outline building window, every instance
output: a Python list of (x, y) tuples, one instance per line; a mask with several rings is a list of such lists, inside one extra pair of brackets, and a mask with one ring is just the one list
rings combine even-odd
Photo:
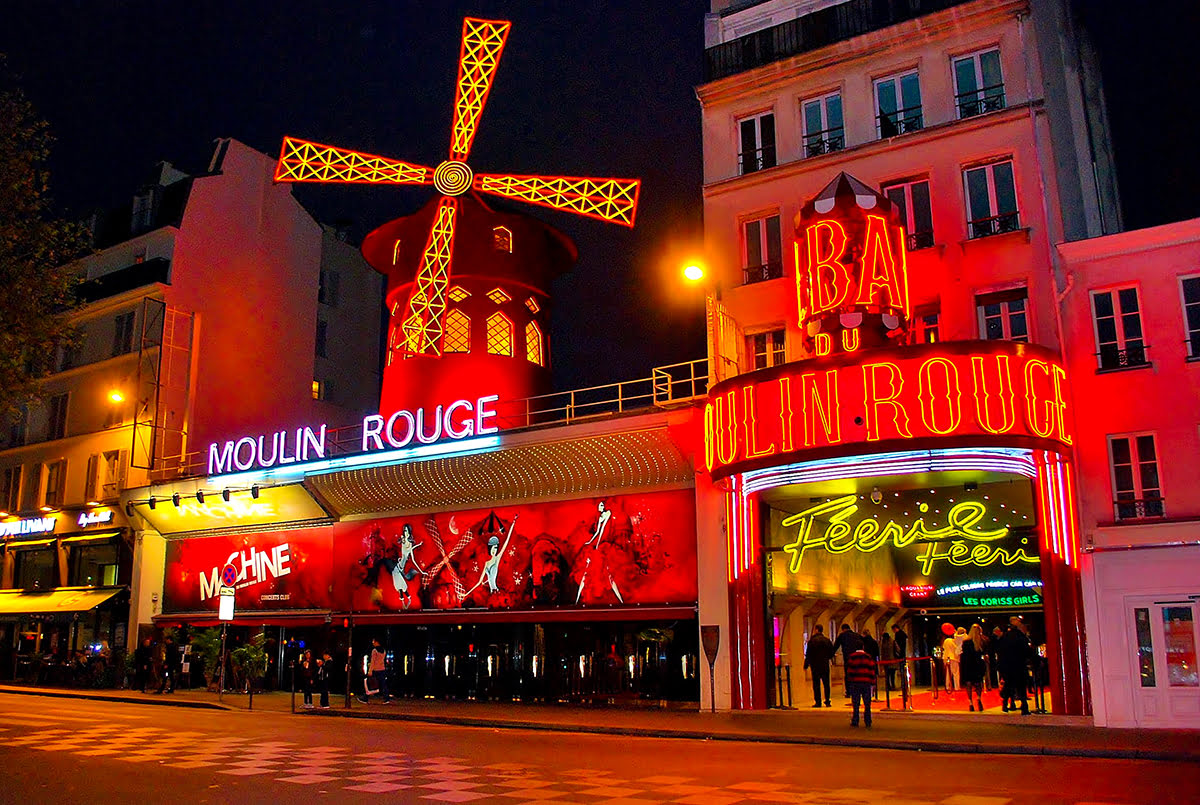
[(759, 369), (781, 365), (785, 362), (785, 334), (783, 328), (747, 336), (748, 347), (753, 361), (753, 369)]
[(1108, 437), (1114, 496), (1114, 508), (1116, 519), (1122, 520), (1164, 516), (1164, 508), (1157, 463), (1156, 439), (1152, 433)]
[(46, 481), (43, 502), (46, 507), (60, 507), (63, 503), (64, 499), (66, 476), (66, 459), (59, 460), (45, 465), (45, 477)]
[(125, 467), (128, 456), (127, 451), (114, 450), (103, 452), (101, 456), (99, 483), (101, 499), (108, 500), (118, 496), (123, 486), (125, 477)]
[(839, 91), (821, 97), (805, 101), (801, 104), (803, 125), (804, 153), (807, 158), (842, 150), (845, 146), (842, 103)]
[(466, 353), (470, 351), (470, 318), (463, 311), (456, 309), (452, 309), (447, 314), (445, 332), (443, 338), (443, 352), (448, 353)]
[(875, 87), (878, 135), (883, 139), (923, 129), (923, 119), (921, 97), (918, 73), (914, 71), (887, 77), (876, 81)]
[(72, 552), (68, 583), (74, 586), (113, 586), (117, 584), (118, 548), (114, 542), (105, 544), (85, 544), (76, 546)]
[(526, 308), (533, 314), (539, 313), (541, 309), (539, 304), (533, 296), (526, 299), (525, 304)]
[(16, 552), (16, 563), (15, 574), (17, 582), (17, 587), (24, 589), (49, 589), (55, 587), (54, 579), (55, 551), (51, 548), (32, 550), (20, 550)]
[(338, 304), (340, 280), (340, 274), (331, 270), (320, 270), (319, 275), (318, 298), (318, 303), (333, 307)]
[(460, 286), (453, 286), (448, 293), (448, 298), (455, 303), (460, 302), (472, 295), (469, 292)]
[(48, 404), (48, 414), (46, 438), (50, 440), (60, 439), (66, 437), (66, 431), (69, 395), (64, 393), (50, 397)]
[(957, 114), (960, 119), (1000, 110), (1005, 108), (1005, 94), (998, 49), (991, 49), (953, 59), (953, 69), (955, 85)]
[(739, 163), (739, 174), (746, 174), (776, 166), (775, 130), (773, 113), (765, 113), (741, 119), (738, 124), (740, 142)]
[(316, 379), (312, 380), (311, 393), (312, 399), (317, 400), (322, 399), (322, 385), (320, 381)]
[(930, 344), (940, 342), (940, 311), (927, 309), (917, 311), (914, 317), (914, 339), (916, 343), (926, 343)]
[(332, 397), (333, 383), (329, 380), (320, 380), (314, 379), (312, 383), (312, 398), (315, 400), (330, 401)]
[(1189, 358), (1200, 358), (1200, 276), (1181, 279), (1181, 291), (1184, 315), (1185, 331), (1187, 339)]
[(115, 316), (115, 327), (111, 355), (116, 356), (126, 354), (132, 351), (133, 347), (134, 326), (135, 312), (132, 311)]
[(1148, 365), (1140, 317), (1140, 308), (1137, 290), (1134, 286), (1112, 290), (1091, 292), (1097, 348), (1098, 365), (1100, 369), (1117, 369)]
[(56, 352), (55, 370), (60, 372), (75, 368), (79, 363), (80, 353), (85, 335), (83, 328), (79, 326), (73, 338), (58, 345)]
[(513, 326), (511, 321), (501, 313), (495, 313), (486, 320), (486, 336), (487, 352), (491, 354), (509, 356), (513, 355)]
[(1010, 159), (964, 170), (963, 174), (967, 203), (968, 237), (973, 239), (1015, 231), (1020, 227), (1015, 189), (1013, 164)]
[(21, 490), (21, 485), (23, 470), (23, 466), (19, 465), (4, 468), (0, 475), (0, 506), (5, 514), (15, 513), (20, 510)]
[(540, 366), (544, 365), (542, 332), (536, 323), (531, 321), (525, 327), (526, 354), (527, 360)]
[(326, 321), (318, 319), (316, 324), (315, 345), (315, 354), (319, 357), (327, 357), (327, 335), (328, 325)]
[(980, 295), (976, 297), (976, 302), (980, 337), (987, 340), (1005, 340), (1028, 342), (1027, 289), (1022, 287), (999, 292)]
[(911, 251), (932, 247), (934, 243), (934, 238), (929, 183), (927, 179), (899, 182), (884, 186), (883, 194), (899, 208), (901, 222), (907, 234), (907, 248)]
[(25, 444), (27, 435), (28, 409), (26, 405), (22, 405), (17, 413), (15, 418), (10, 422), (8, 438), (8, 446), (11, 447), (21, 446)]
[(743, 229), (744, 282), (748, 284), (782, 277), (782, 249), (780, 215), (770, 216), (744, 222)]
[(511, 296), (501, 288), (497, 287), (487, 293), (487, 297), (496, 304), (503, 304), (508, 302), (511, 300)]
[(494, 250), (499, 251), (506, 252), (511, 254), (513, 250), (513, 238), (511, 230), (505, 227), (501, 226), (493, 229)]

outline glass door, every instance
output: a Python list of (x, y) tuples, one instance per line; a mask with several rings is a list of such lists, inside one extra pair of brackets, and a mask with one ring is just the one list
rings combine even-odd
[(1200, 720), (1200, 667), (1198, 661), (1200, 644), (1200, 596), (1190, 596), (1177, 600), (1133, 601), (1129, 612), (1132, 629), (1136, 711), (1138, 722), (1145, 726), (1195, 726)]

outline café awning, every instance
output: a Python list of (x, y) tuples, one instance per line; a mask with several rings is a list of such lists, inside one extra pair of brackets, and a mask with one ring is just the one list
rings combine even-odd
[(106, 588), (62, 589), (44, 592), (20, 591), (0, 591), (0, 616), (11, 615), (42, 614), (58, 614), (88, 611), (108, 601), (123, 591), (124, 587)]

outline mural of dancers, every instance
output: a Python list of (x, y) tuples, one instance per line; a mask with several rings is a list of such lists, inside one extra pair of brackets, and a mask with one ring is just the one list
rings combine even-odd
[[(408, 609), (413, 601), (409, 584), (418, 574), (424, 577), (425, 573), (413, 553), (424, 543), (414, 543), (413, 531), (410, 525), (405, 523), (402, 528), (399, 544), (399, 558), (391, 569), (393, 585), (400, 597), (404, 609)], [(410, 561), (414, 568), (407, 569)]]
[(493, 593), (500, 592), (496, 582), (499, 565), (510, 544), (518, 515), (514, 515), (510, 523), (503, 545), (500, 544), (499, 536), (493, 535), (488, 539), (488, 549), (489, 557), (485, 562), (480, 578), (462, 597), (464, 599), (468, 597), (481, 585), (486, 581), (488, 585), (489, 592)]
[[(364, 555), (358, 563), (366, 569), (364, 582), (375, 591), (372, 597), (389, 608), (393, 598), (404, 609), (408, 609), (412, 602), (412, 591), (410, 583), (419, 575), (424, 576), (425, 572), (416, 559), (415, 552), (423, 543), (414, 543), (412, 528), (406, 523), (402, 526), (401, 534), (392, 546), (387, 546), (379, 526), (375, 526), (364, 538)], [(391, 582), (390, 591), (382, 581), (385, 577)]]
[(607, 585), (613, 592), (620, 603), (625, 602), (609, 565), (607, 550), (601, 550), (604, 535), (612, 515), (603, 501), (599, 501), (597, 507), (598, 515), (596, 524), (590, 537), (580, 550), (586, 554), (575, 601), (578, 606), (589, 579), (606, 579)]

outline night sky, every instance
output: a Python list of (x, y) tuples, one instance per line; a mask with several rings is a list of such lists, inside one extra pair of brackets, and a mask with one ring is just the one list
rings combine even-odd
[[(557, 389), (647, 377), (652, 367), (704, 356), (702, 301), (676, 282), (679, 260), (700, 242), (700, 112), (693, 89), (702, 80), (704, 0), (562, 0), (558, 2), (245, 2), (119, 2), (96, 0), (0, 0), (0, 49), (58, 138), (52, 166), (55, 198), (67, 214), (82, 216), (97, 207), (126, 203), (159, 159), (196, 172), (205, 168), (216, 137), (232, 137), (275, 156), (284, 133), (435, 166), (446, 157), (462, 16), (510, 19), (514, 24), (469, 162), (476, 171), (638, 177), (644, 180), (635, 230), (513, 203), (567, 232), (579, 245), (581, 257), (573, 272), (558, 282), (551, 346)], [(1195, 31), (1200, 30), (1200, 4), (1192, 0), (1078, 0), (1100, 49), (1127, 227), (1134, 228), (1200, 215), (1200, 169), (1193, 153), (1200, 107), (1193, 99)], [(433, 190), (297, 185), (296, 196), (323, 222), (351, 221), (357, 237), (394, 217), (413, 212)]]

